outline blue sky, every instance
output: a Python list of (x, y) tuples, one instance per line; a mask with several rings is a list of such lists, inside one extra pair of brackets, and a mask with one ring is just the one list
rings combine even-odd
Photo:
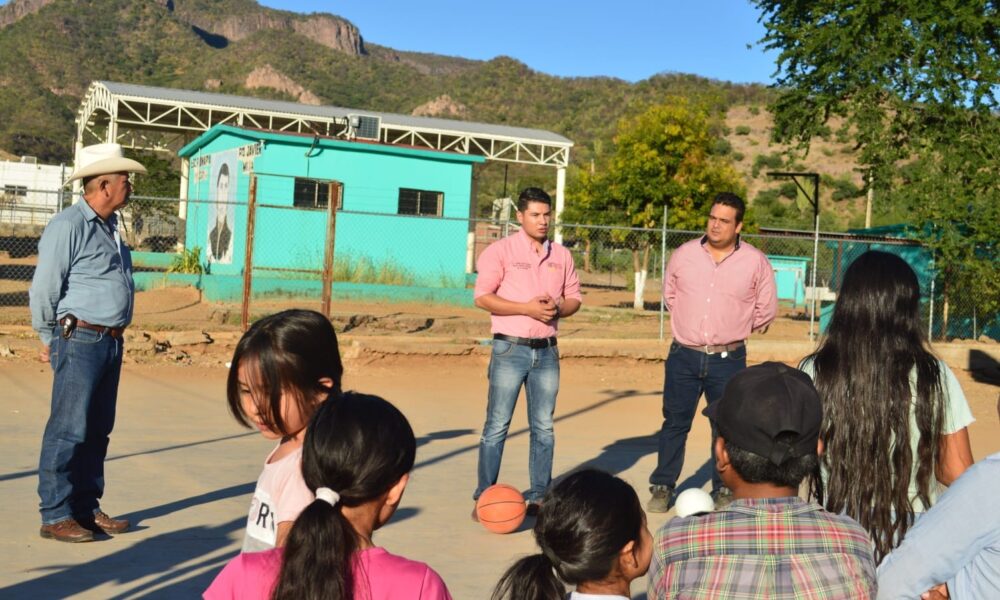
[(775, 66), (773, 53), (766, 54), (755, 44), (764, 34), (758, 11), (745, 0), (618, 0), (611, 2), (552, 0), (507, 0), (503, 2), (442, 0), (356, 0), (340, 2), (299, 0), (262, 0), (262, 5), (298, 12), (328, 12), (345, 18), (357, 25), (366, 41), (400, 50), (426, 52), (486, 60), (501, 55), (512, 56), (536, 70), (560, 76), (612, 76), (635, 82), (660, 72), (690, 73), (727, 81), (770, 83)]

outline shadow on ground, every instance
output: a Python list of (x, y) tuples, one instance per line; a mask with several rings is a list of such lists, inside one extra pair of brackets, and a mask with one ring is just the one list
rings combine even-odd
[[(598, 409), (609, 404), (628, 398), (647, 395), (661, 394), (659, 391), (651, 392), (641, 392), (630, 388), (630, 390), (606, 390), (602, 393), (608, 394), (607, 398), (554, 418), (554, 422), (558, 423)], [(468, 452), (478, 451), (478, 440), (477, 442), (419, 462), (415, 464), (414, 470), (429, 466)], [(528, 426), (520, 429), (508, 431), (506, 440), (526, 435), (530, 432)], [(452, 430), (437, 433), (440, 436), (447, 433), (451, 437), (457, 437), (465, 434), (451, 435), (455, 432), (467, 432), (471, 430)], [(435, 438), (433, 433), (420, 439), (447, 439), (442, 437)], [(421, 444), (418, 440), (418, 445), (427, 444), (426, 440)]]
[(986, 383), (1000, 386), (1000, 363), (987, 353), (980, 350), (972, 349), (969, 353), (969, 359), (968, 368), (974, 380), (981, 383)]

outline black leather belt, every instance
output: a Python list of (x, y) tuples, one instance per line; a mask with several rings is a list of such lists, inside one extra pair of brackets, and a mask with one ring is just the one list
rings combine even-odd
[(115, 338), (122, 338), (125, 327), (112, 327), (94, 324), (76, 318), (72, 315), (68, 315), (59, 320), (59, 324), (63, 327), (64, 333), (64, 337), (70, 337), (74, 328), (81, 328), (91, 330)]
[(498, 333), (493, 335), (493, 339), (498, 340), (505, 341), (516, 345), (527, 346), (533, 349), (545, 348), (557, 345), (557, 337), (539, 338), (526, 338), (501, 334)]

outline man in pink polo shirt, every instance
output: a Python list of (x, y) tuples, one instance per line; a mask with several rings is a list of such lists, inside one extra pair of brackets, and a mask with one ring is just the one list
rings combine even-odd
[[(705, 393), (709, 405), (718, 400), (731, 376), (746, 367), (746, 340), (752, 331), (764, 333), (776, 315), (777, 301), (773, 268), (763, 253), (739, 239), (745, 207), (741, 198), (731, 193), (721, 193), (713, 200), (705, 235), (682, 245), (673, 252), (666, 270), (663, 293), (665, 304), (670, 313), (673, 339), (665, 364), (662, 412), (664, 418), (659, 436), (657, 467), (650, 476), (651, 498), (647, 505), (649, 512), (667, 512), (683, 465), (686, 441), (700, 396)], [(712, 495), (719, 507), (731, 498), (731, 493), (723, 487), (718, 472), (712, 470)], [(713, 423), (712, 428), (714, 466), (714, 440), (717, 435)]]
[(493, 336), (492, 352), (488, 371), (489, 387), (487, 413), (479, 446), (478, 467), (478, 484), (473, 496), (474, 500), (488, 487), (497, 482), (507, 433), (521, 387), (525, 388), (530, 434), (529, 472), (530, 488), (526, 495), (529, 515), (534, 515), (550, 482), (554, 444), (553, 416), (559, 384), (559, 359), (556, 336), (559, 320), (577, 312), (581, 304), (580, 288), (572, 256), (566, 248), (547, 239), (551, 216), (551, 198), (545, 191), (534, 187), (523, 190), (517, 202), (517, 219), (521, 226), (520, 231), (490, 245), (477, 260), (477, 279), (474, 293), (476, 306), (490, 312)]

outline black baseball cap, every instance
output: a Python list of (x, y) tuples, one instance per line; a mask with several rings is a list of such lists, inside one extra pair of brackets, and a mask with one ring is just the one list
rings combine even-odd
[[(819, 396), (809, 376), (780, 362), (767, 362), (741, 370), (729, 380), (721, 398), (707, 407), (702, 413), (714, 422), (720, 434), (729, 442), (740, 448), (766, 458), (778, 466), (789, 458), (800, 457), (815, 453), (822, 419), (822, 408)], [(783, 433), (793, 434), (779, 443), (776, 438)]]

